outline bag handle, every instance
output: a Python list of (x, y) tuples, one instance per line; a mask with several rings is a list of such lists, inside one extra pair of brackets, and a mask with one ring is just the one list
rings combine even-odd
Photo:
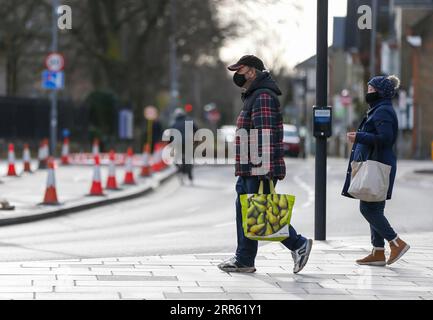
[(370, 155), (369, 157), (371, 160), (378, 161), (379, 156), (378, 155), (378, 147), (376, 142), (375, 142), (373, 147), (370, 151)]
[(378, 147), (376, 141), (373, 146), (369, 148), (369, 152), (366, 159), (364, 160), (361, 154), (357, 160), (360, 160), (360, 162), (364, 162), (370, 159), (371, 160), (378, 161)]
[[(275, 188), (273, 180), (269, 180), (270, 192), (272, 194), (276, 194)], [(263, 180), (260, 182), (258, 194), (263, 194), (264, 187), (264, 183)]]

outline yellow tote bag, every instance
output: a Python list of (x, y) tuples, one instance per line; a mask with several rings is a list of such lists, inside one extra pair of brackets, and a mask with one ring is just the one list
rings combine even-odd
[(252, 240), (267, 241), (283, 241), (289, 237), (289, 229), (293, 208), (295, 201), (295, 196), (291, 195), (276, 194), (273, 181), (270, 179), (270, 194), (263, 194), (263, 180), (260, 184), (258, 194), (248, 194), (240, 195), (240, 199), (242, 210), (242, 220), (244, 233), (246, 237)]

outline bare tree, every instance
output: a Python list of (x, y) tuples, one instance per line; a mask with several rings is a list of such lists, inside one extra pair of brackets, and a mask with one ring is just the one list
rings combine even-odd
[(25, 54), (32, 48), (39, 46), (43, 46), (47, 39), (42, 27), (42, 21), (47, 20), (47, 14), (46, 7), (43, 0), (25, 1), (27, 0), (0, 0), (0, 33), (0, 41), (4, 50), (6, 59), (6, 89), (7, 95), (16, 95), (19, 91), (19, 81), (20, 67), (25, 64)]

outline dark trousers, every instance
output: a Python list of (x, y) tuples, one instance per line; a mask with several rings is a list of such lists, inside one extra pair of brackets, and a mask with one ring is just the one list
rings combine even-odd
[[(242, 213), (239, 195), (244, 194), (254, 194), (258, 193), (260, 181), (257, 177), (239, 177), (236, 186), (237, 197), (236, 202), (236, 212), (237, 234), (237, 238), (238, 244), (236, 252), (236, 258), (239, 263), (249, 267), (254, 266), (254, 264), (258, 249), (258, 241), (252, 240), (245, 237), (242, 225)], [(289, 229), (290, 237), (281, 242), (282, 244), (292, 251), (299, 249), (306, 243), (307, 239), (297, 234), (296, 230), (291, 225)], [(264, 193), (269, 194), (270, 192), (269, 183), (264, 182)], [(278, 180), (274, 180), (275, 186)]]
[[(193, 181), (193, 164), (190, 164), (194, 160), (187, 160), (184, 154), (182, 156), (182, 162), (177, 164), (176, 167), (177, 165), (178, 172), (184, 175), (187, 175), (190, 181)], [(186, 150), (185, 149), (184, 145), (182, 150)], [(176, 163), (178, 162), (176, 158)], [(187, 162), (189, 163), (188, 165)]]
[(376, 247), (381, 248), (385, 247), (385, 243), (384, 239), (391, 241), (395, 239), (397, 235), (386, 218), (384, 214), (385, 205), (386, 201), (380, 202), (368, 202), (360, 201), (360, 210), (365, 219), (367, 220), (370, 225), (371, 235), (371, 241), (373, 246)]
[(193, 179), (193, 165), (191, 164), (187, 164), (183, 163), (185, 164), (177, 165), (178, 171), (180, 173), (188, 176), (188, 178), (191, 182)]

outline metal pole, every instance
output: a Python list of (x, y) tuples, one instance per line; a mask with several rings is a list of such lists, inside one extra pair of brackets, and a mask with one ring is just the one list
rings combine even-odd
[[(325, 107), (329, 104), (327, 103), (328, 71), (328, 0), (317, 0), (317, 53), (316, 76), (316, 105), (320, 107)], [(316, 142), (315, 181), (315, 240), (326, 240), (326, 191), (327, 169), (327, 137), (317, 137)]]
[(370, 59), (370, 78), (372, 78), (376, 73), (376, 44), (377, 28), (378, 6), (378, 1), (376, 0), (372, 0), (372, 24), (371, 37), (370, 42), (371, 40), (370, 48), (371, 46)]
[(304, 135), (302, 139), (303, 143), (303, 156), (302, 154), (303, 159), (307, 159), (307, 133), (305, 133), (310, 131), (308, 129), (309, 125), (307, 107), (308, 103), (307, 98), (308, 90), (307, 77), (305, 74), (302, 79), (303, 93), (303, 121), (302, 125), (304, 126)]
[[(51, 101), (50, 124), (50, 153), (54, 158), (56, 154), (57, 138), (57, 90), (52, 90), (51, 95)], [(57, 52), (58, 50), (57, 15), (57, 9), (59, 5), (59, 0), (52, 0), (52, 41), (51, 52)]]
[(302, 100), (303, 106), (303, 125), (306, 129), (307, 128), (309, 121), (308, 123), (307, 100), (308, 89), (307, 84), (307, 76), (303, 76), (302, 78), (303, 94), (303, 102)]
[(171, 25), (170, 44), (170, 94), (171, 98), (170, 105), (170, 115), (174, 110), (177, 106), (178, 98), (179, 94), (178, 87), (178, 77), (177, 54), (176, 35), (175, 37), (176, 31), (176, 0), (171, 0), (170, 4), (171, 8)]

